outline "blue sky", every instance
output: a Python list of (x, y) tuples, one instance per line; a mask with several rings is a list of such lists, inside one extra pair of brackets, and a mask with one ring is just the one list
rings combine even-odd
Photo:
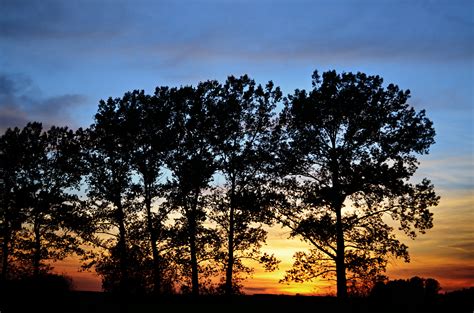
[[(248, 74), (262, 84), (271, 79), (287, 94), (296, 88), (310, 89), (312, 70), (360, 71), (382, 76), (386, 83), (393, 83), (412, 91), (411, 104), (419, 109), (424, 108), (434, 123), (437, 133), (436, 143), (428, 156), (423, 156), (419, 175), (431, 177), (443, 197), (440, 208), (453, 211), (447, 204), (461, 197), (469, 197), (461, 209), (457, 206), (453, 214), (464, 214), (473, 224), (474, 131), (474, 2), (453, 0), (427, 1), (356, 0), (314, 1), (253, 0), (127, 1), (50, 1), (0, 0), (0, 132), (11, 126), (24, 126), (28, 120), (38, 120), (50, 125), (89, 126), (99, 100), (110, 96), (118, 97), (128, 90), (144, 89), (151, 94), (157, 85), (180, 86), (210, 79), (224, 80), (227, 75)], [(474, 240), (468, 242), (468, 256), (474, 261)], [(468, 234), (474, 236), (474, 230), (465, 225)]]

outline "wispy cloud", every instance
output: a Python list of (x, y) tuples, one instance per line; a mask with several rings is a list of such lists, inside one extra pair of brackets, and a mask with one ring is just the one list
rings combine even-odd
[[(216, 2), (210, 1), (175, 2), (171, 1), (137, 1), (132, 5), (122, 1), (81, 2), (49, 1), (7, 1), (0, 22), (0, 36), (14, 42), (34, 39), (43, 41), (60, 40), (66, 43), (63, 47), (69, 54), (98, 53), (102, 54), (104, 50), (118, 57), (127, 58), (129, 52), (173, 66), (177, 64), (196, 61), (243, 60), (254, 62), (309, 61), (328, 62), (358, 60), (411, 60), (420, 62), (433, 61), (470, 60), (474, 57), (474, 33), (465, 25), (473, 26), (472, 16), (462, 13), (461, 6), (473, 7), (472, 2), (431, 2), (428, 7), (421, 1), (401, 2), (345, 1), (327, 2), (323, 5), (306, 1), (279, 1), (275, 2), (233, 1)], [(75, 49), (78, 45), (89, 49)], [(359, 13), (354, 15), (355, 8)]]
[[(104, 2), (82, 1), (72, 2), (68, 1), (48, 0), (38, 1), (18, 0), (4, 0), (2, 3), (2, 11), (5, 13), (0, 16), (0, 38), (6, 39), (16, 42), (21, 42), (34, 40), (43, 41), (57, 40), (68, 41), (74, 41), (80, 39), (84, 40), (109, 38), (117, 34), (126, 27), (126, 23), (116, 23), (119, 21), (125, 21), (126, 12), (125, 8), (117, 3), (108, 1)], [(112, 10), (115, 14), (107, 14)]]
[(458, 193), (462, 191), (470, 191), (474, 190), (474, 160), (473, 155), (459, 155), (459, 150), (457, 151), (451, 151), (447, 150), (445, 154), (458, 154), (457, 156), (449, 156), (442, 158), (436, 158), (436, 154), (429, 159), (426, 158), (422, 160), (421, 165), (416, 177), (429, 177), (434, 183), (438, 191), (444, 192), (449, 191), (457, 191)]
[(471, 190), (452, 191), (451, 189), (448, 193), (442, 192), (440, 206), (430, 209), (434, 214), (434, 227), (425, 234), (419, 236), (413, 241), (400, 233), (396, 235), (409, 246), (411, 262), (405, 263), (399, 260), (393, 260), (388, 269), (388, 277), (393, 278), (408, 278), (412, 276), (432, 277), (439, 280), (444, 290), (452, 290), (467, 287), (474, 285), (474, 269), (472, 265), (474, 261), (474, 228), (472, 223), (474, 219), (474, 213), (472, 209), (474, 204), (474, 195)]
[(30, 121), (38, 121), (44, 123), (45, 128), (54, 124), (60, 126), (66, 125), (74, 127), (77, 126), (71, 113), (86, 102), (86, 96), (78, 94), (66, 94), (50, 97), (44, 97), (39, 89), (29, 77), (24, 75), (0, 73), (0, 130), (1, 132), (10, 127), (21, 127)]

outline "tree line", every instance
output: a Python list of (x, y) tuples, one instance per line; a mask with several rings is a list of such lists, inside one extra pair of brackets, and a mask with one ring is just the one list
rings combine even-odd
[(392, 84), (385, 86), (381, 77), (363, 74), (326, 72), (321, 77), (316, 70), (312, 77), (312, 91), (298, 90), (286, 97), (271, 81), (262, 86), (247, 76), (230, 77), (223, 83), (214, 80), (202, 82), (195, 86), (157, 87), (153, 95), (137, 90), (100, 102), (92, 125), (86, 129), (71, 130), (67, 127), (43, 128), (41, 123), (31, 122), (23, 128), (8, 128), (0, 138), (0, 199), (1, 281), (27, 276), (37, 277), (51, 271), (51, 263), (76, 253), (81, 257), (84, 268), (94, 269), (102, 279), (104, 290), (112, 291), (162, 294), (180, 292), (196, 295), (208, 293), (236, 294), (242, 291), (242, 282), (259, 262), (269, 271), (277, 269), (279, 261), (272, 255), (261, 252), (267, 236), (266, 226), (277, 224), (290, 230), (290, 236), (307, 242), (311, 249), (295, 253), (293, 265), (281, 282), (304, 282), (318, 277), (337, 278), (337, 297), (345, 298), (353, 286), (373, 281), (385, 271), (389, 258), (394, 257), (409, 261), (408, 247), (394, 236), (394, 225), (413, 238), (432, 227), (433, 216), (429, 209), (440, 201), (428, 179), (415, 183), (411, 180), (418, 167), (417, 155), (426, 154), (434, 141), (435, 131), (424, 110), (417, 111), (407, 103), (411, 92)]

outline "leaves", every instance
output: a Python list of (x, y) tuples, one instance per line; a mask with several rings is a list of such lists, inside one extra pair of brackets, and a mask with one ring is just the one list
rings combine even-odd
[[(423, 110), (417, 111), (409, 105), (410, 92), (392, 84), (384, 85), (382, 77), (359, 73), (338, 73), (330, 71), (321, 74), (313, 72), (311, 91), (298, 90), (284, 98), (280, 89), (271, 82), (261, 86), (246, 75), (239, 77), (229, 76), (223, 84), (213, 80), (177, 88), (157, 87), (152, 96), (139, 89), (101, 102), (90, 129), (73, 131), (55, 126), (44, 132), (40, 123), (30, 123), (23, 129), (8, 129), (0, 139), (1, 204), (0, 231), (4, 264), (14, 258), (48, 271), (47, 260), (59, 260), (72, 253), (78, 254), (103, 277), (104, 286), (110, 290), (130, 288), (138, 292), (153, 288), (160, 292), (191, 291), (238, 293), (243, 281), (254, 270), (246, 260), (259, 262), (267, 271), (278, 268), (276, 257), (262, 252), (267, 233), (264, 226), (277, 222), (290, 229), (290, 236), (300, 238), (313, 246), (308, 252), (295, 253), (295, 264), (282, 281), (302, 281), (322, 277), (346, 280), (346, 274), (352, 282), (369, 280), (382, 274), (391, 256), (409, 261), (408, 248), (395, 237), (395, 227), (413, 238), (433, 227), (433, 215), (429, 209), (440, 202), (430, 181), (413, 182), (418, 166), (418, 155), (428, 153), (435, 136), (433, 125)], [(87, 188), (87, 200), (80, 190), (85, 184)], [(284, 106), (277, 116), (277, 108), (282, 102)], [(387, 225), (387, 218), (391, 218), (396, 224)]]
[[(285, 107), (280, 115), (280, 123), (276, 133), (280, 141), (279, 154), (280, 189), (298, 191), (286, 194), (289, 201), (278, 208), (279, 220), (292, 229), (291, 236), (298, 236), (309, 242), (322, 254), (336, 262), (337, 256), (343, 253), (344, 265), (350, 275), (362, 278), (377, 275), (385, 270), (387, 259), (392, 256), (409, 260), (406, 246), (397, 240), (383, 218), (387, 216), (399, 222), (400, 228), (408, 235), (414, 238), (418, 232), (423, 233), (432, 226), (432, 214), (428, 209), (438, 204), (439, 199), (429, 181), (425, 179), (419, 184), (413, 185), (410, 180), (419, 166), (415, 154), (426, 154), (434, 141), (435, 132), (424, 111), (416, 112), (407, 102), (410, 96), (409, 90), (404, 91), (392, 84), (384, 87), (382, 78), (361, 73), (339, 73), (329, 71), (320, 76), (316, 71), (313, 75), (313, 89), (309, 92), (297, 89), (285, 102)], [(313, 252), (309, 255), (297, 254), (293, 270), (289, 271), (286, 280), (305, 280), (320, 276), (319, 264), (325, 274), (326, 262), (319, 262), (319, 254)], [(337, 231), (339, 222), (336, 217), (341, 213), (341, 233)]]
[(79, 232), (80, 225), (74, 221), (79, 212), (78, 197), (70, 192), (79, 187), (83, 170), (83, 164), (80, 152), (81, 148), (79, 140), (81, 130), (74, 132), (66, 128), (54, 127), (44, 132), (41, 123), (28, 123), (24, 129), (7, 130), (0, 140), (2, 163), (3, 184), (2, 197), (2, 241), (7, 243), (1, 253), (6, 256), (3, 262), (12, 262), (11, 266), (21, 265), (24, 270), (32, 269), (37, 273), (42, 269), (47, 269), (46, 262), (50, 260), (60, 260), (73, 253), (80, 253), (79, 239), (72, 232)]

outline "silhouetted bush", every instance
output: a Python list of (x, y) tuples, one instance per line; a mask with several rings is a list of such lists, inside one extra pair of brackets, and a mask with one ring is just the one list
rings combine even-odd
[(9, 281), (6, 283), (9, 293), (26, 294), (53, 294), (57, 295), (61, 293), (66, 293), (72, 290), (73, 286), (72, 280), (69, 276), (54, 274), (43, 274), (37, 277), (30, 276)]

